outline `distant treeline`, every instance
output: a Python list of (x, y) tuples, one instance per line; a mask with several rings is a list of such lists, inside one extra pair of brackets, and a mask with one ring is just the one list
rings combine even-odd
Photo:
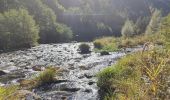
[(0, 49), (5, 50), (9, 49), (13, 49), (25, 47), (30, 47), (35, 45), (38, 43), (51, 43), (68, 42), (72, 40), (81, 41), (89, 41), (95, 38), (105, 36), (120, 36), (122, 27), (127, 19), (133, 21), (133, 23), (139, 23), (144, 22), (142, 28), (146, 28), (147, 25), (151, 17), (152, 13), (152, 8), (158, 8), (162, 10), (162, 14), (165, 15), (170, 11), (169, 5), (167, 5), (170, 1), (166, 0), (162, 1), (158, 0), (0, 0)]

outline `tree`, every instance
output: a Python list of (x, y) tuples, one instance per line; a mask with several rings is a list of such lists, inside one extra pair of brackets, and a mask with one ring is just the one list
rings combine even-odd
[(72, 39), (73, 35), (73, 33), (70, 27), (69, 27), (64, 24), (59, 24), (58, 22), (57, 27), (57, 31), (60, 35), (60, 40), (61, 42), (65, 42), (66, 40), (66, 42)]
[(161, 20), (162, 18), (161, 11), (157, 9), (155, 9), (152, 14), (149, 24), (147, 27), (146, 32), (144, 33), (148, 34), (152, 34), (158, 31), (160, 27)]
[(135, 31), (134, 26), (135, 26), (133, 22), (129, 20), (126, 20), (126, 21), (123, 27), (122, 28), (121, 33), (123, 37), (130, 37), (134, 35), (135, 35)]
[(37, 41), (39, 37), (38, 35), (39, 33), (39, 28), (36, 24), (32, 16), (30, 16), (27, 10), (23, 9), (16, 10), (12, 9), (8, 11), (7, 11), (2, 14), (0, 14), (0, 45), (0, 49), (6, 50), (7, 49), (14, 49), (18, 48), (27, 47), (33, 46), (37, 44)]
[(138, 18), (135, 24), (135, 33), (137, 34), (141, 34), (145, 33), (146, 29), (147, 25), (148, 27), (149, 21), (149, 17), (142, 17), (144, 18), (141, 17), (139, 18)]

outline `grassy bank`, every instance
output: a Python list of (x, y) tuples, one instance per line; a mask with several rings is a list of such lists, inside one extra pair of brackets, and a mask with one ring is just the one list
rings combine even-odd
[(168, 87), (170, 87), (168, 80), (170, 77), (170, 56), (168, 52), (164, 50), (160, 49), (157, 48), (152, 50), (143, 52), (139, 52), (132, 54), (130, 54), (119, 60), (117, 64), (107, 68), (98, 74), (98, 85), (101, 89), (102, 96), (104, 100), (149, 100), (153, 99), (164, 100), (169, 98), (170, 94), (168, 94)]
[(116, 38), (114, 37), (106, 37), (97, 39), (93, 41), (95, 47), (97, 52), (104, 51), (108, 51), (110, 52), (120, 50), (124, 48), (131, 48), (141, 45), (143, 45), (148, 42), (155, 44), (161, 45), (164, 44), (164, 37), (160, 34), (147, 34), (149, 35), (144, 34), (146, 35), (142, 35), (130, 37), (125, 38), (123, 37)]

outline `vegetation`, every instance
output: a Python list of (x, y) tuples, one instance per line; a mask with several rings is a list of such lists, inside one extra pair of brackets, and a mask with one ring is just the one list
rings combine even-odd
[(24, 80), (20, 81), (20, 87), (26, 89), (30, 90), (34, 88), (38, 87), (42, 85), (52, 83), (56, 81), (57, 80), (56, 76), (59, 71), (59, 70), (53, 67), (49, 67), (43, 71), (37, 76), (32, 78), (33, 79)]
[(14, 100), (15, 98), (16, 97), (9, 98), (12, 94), (16, 92), (18, 88), (17, 86), (9, 86), (5, 87), (0, 87), (0, 100), (6, 100), (6, 99), (10, 100)]
[(162, 30), (158, 31), (162, 34), (163, 34), (164, 38), (166, 42), (166, 47), (170, 48), (170, 38), (169, 40), (170, 36), (170, 27), (169, 29), (170, 25), (170, 14), (167, 16), (162, 20), (161, 27), (160, 29)]
[(37, 78), (36, 76), (37, 84), (40, 85), (48, 83), (51, 83), (55, 81), (56, 79), (55, 78), (57, 71), (55, 68), (50, 68), (52, 67), (48, 68), (44, 71), (41, 73), (40, 74)]
[(161, 11), (157, 9), (153, 9), (153, 13), (152, 14), (151, 19), (148, 25), (145, 33), (148, 34), (152, 34), (157, 32), (160, 28), (161, 19), (162, 19)]
[[(169, 12), (170, 7), (166, 5), (170, 2), (168, 1), (164, 1), (156, 0), (152, 1), (144, 0), (140, 1), (132, 0), (125, 0), (121, 1), (113, 0), (92, 0), (94, 1), (86, 0), (31, 0), (0, 0), (0, 13), (3, 13), (12, 9), (18, 10), (19, 9), (26, 9), (29, 13), (34, 19), (36, 23), (39, 27), (39, 43), (49, 43), (68, 42), (73, 31), (76, 34), (72, 36), (74, 40), (83, 41), (88, 41), (93, 39), (97, 37), (106, 36), (120, 36), (122, 27), (123, 26), (126, 19), (128, 19), (134, 22), (137, 26), (135, 32), (136, 34), (144, 33), (143, 29), (144, 31), (147, 25), (143, 25), (141, 28), (141, 23), (144, 24), (148, 24), (148, 19), (151, 15), (155, 15), (159, 14), (159, 12), (154, 14), (150, 6), (154, 7), (152, 8), (162, 9), (163, 15), (167, 15)], [(66, 34), (65, 32), (61, 34), (60, 30), (58, 30), (58, 24), (60, 24), (60, 28), (62, 27), (68, 33)], [(123, 8), (122, 7), (128, 8), (128, 10)], [(156, 21), (157, 19), (159, 17), (156, 17)], [(72, 32), (70, 30), (71, 28)], [(7, 27), (10, 28), (12, 27)]]
[(134, 30), (135, 27), (133, 22), (129, 20), (127, 20), (122, 28), (121, 33), (123, 37), (131, 37), (135, 35), (135, 28)]
[(109, 100), (111, 99), (109, 98), (118, 99), (146, 99), (152, 99), (154, 98), (166, 100), (168, 95), (166, 91), (167, 91), (169, 86), (168, 79), (170, 71), (169, 63), (166, 62), (170, 59), (170, 55), (168, 55), (163, 51), (159, 49), (155, 49), (150, 51), (146, 51), (142, 53), (140, 52), (136, 52), (138, 53), (128, 55), (120, 60), (119, 60), (117, 64), (112, 66), (112, 67), (107, 68), (103, 71), (98, 74), (98, 78), (99, 78), (98, 82), (98, 86), (103, 90), (102, 93), (107, 93), (104, 95), (104, 99)]
[(2, 30), (0, 34), (0, 49), (2, 50), (29, 47), (33, 46), (39, 42), (40, 43), (50, 43), (63, 42), (67, 42), (72, 39), (73, 33), (71, 29), (66, 25), (57, 22), (57, 16), (55, 12), (44, 2), (41, 1), (43, 0), (13, 0), (15, 1), (7, 0), (1, 0), (0, 3), (1, 7), (0, 14), (0, 29)]
[[(151, 19), (152, 23), (157, 23), (157, 25), (150, 24), (148, 25), (155, 26), (151, 28), (151, 29), (153, 33), (148, 34), (148, 33), (128, 38), (113, 38), (119, 40), (117, 43), (118, 47), (131, 47), (139, 45), (144, 45), (143, 50), (135, 53), (130, 54), (126, 56), (121, 59), (114, 65), (105, 69), (98, 74), (98, 85), (101, 89), (102, 99), (107, 100), (113, 99), (128, 100), (144, 100), (142, 99), (148, 100), (155, 99), (164, 100), (169, 99), (169, 95), (168, 88), (170, 87), (168, 79), (169, 79), (170, 75), (170, 64), (169, 62), (170, 58), (169, 51), (170, 53), (169, 44), (169, 35), (170, 29), (169, 31), (170, 16), (164, 17), (160, 25), (159, 26), (156, 19), (154, 22), (155, 17), (151, 16), (153, 17)], [(102, 43), (102, 39), (97, 40)], [(162, 45), (163, 47), (158, 46), (158, 45)]]
[(97, 39), (93, 42), (95, 46), (96, 44), (101, 46), (100, 47), (99, 49), (96, 45), (95, 47), (97, 52), (106, 51), (110, 52), (113, 51), (121, 50), (123, 48), (130, 48), (138, 46), (141, 46), (145, 44), (146, 43), (152, 43), (157, 45), (161, 45), (165, 44), (164, 37), (162, 34), (158, 33), (154, 34), (146, 34), (148, 35), (144, 34), (138, 35), (132, 37), (126, 38), (122, 37), (118, 38), (114, 37), (108, 37)]
[(39, 31), (39, 27), (35, 24), (35, 20), (34, 22), (32, 15), (31, 17), (27, 11), (23, 9), (18, 9), (20, 10), (10, 10), (1, 14), (0, 15), (0, 45), (0, 49), (5, 50), (13, 48), (29, 47), (33, 46), (37, 44), (37, 41), (39, 37), (38, 35)]
[(104, 51), (114, 51), (118, 50), (118, 46), (117, 45), (119, 40), (115, 38), (111, 37), (107, 37), (103, 38), (97, 39), (93, 42), (97, 52), (98, 50), (99, 52)]

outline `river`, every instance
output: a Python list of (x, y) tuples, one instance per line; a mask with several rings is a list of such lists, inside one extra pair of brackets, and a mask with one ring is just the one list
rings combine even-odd
[[(5, 53), (0, 54), (0, 72), (1, 70), (0, 79), (0, 85), (13, 84), (17, 84), (19, 80), (24, 79), (28, 79), (32, 77), (37, 73), (40, 71), (36, 71), (32, 68), (36, 66), (39, 67), (45, 67), (50, 66), (59, 67), (65, 70), (62, 74), (58, 76), (60, 80), (63, 80), (61, 82), (49, 84), (50, 85), (40, 87), (36, 89), (33, 89), (33, 92), (40, 96), (43, 100), (65, 100), (63, 99), (70, 100), (98, 100), (99, 98), (97, 83), (96, 73), (97, 73), (108, 66), (112, 65), (113, 64), (120, 58), (126, 54), (122, 52), (114, 52), (110, 53), (110, 55), (101, 56), (100, 53), (91, 52), (90, 54), (80, 54), (78, 50), (78, 45), (79, 47), (80, 43), (65, 43), (61, 44), (44, 44), (31, 48), (32, 49), (21, 50)], [(89, 44), (91, 48), (93, 52), (93, 46), (90, 42)], [(1, 72), (3, 71), (4, 73)]]

